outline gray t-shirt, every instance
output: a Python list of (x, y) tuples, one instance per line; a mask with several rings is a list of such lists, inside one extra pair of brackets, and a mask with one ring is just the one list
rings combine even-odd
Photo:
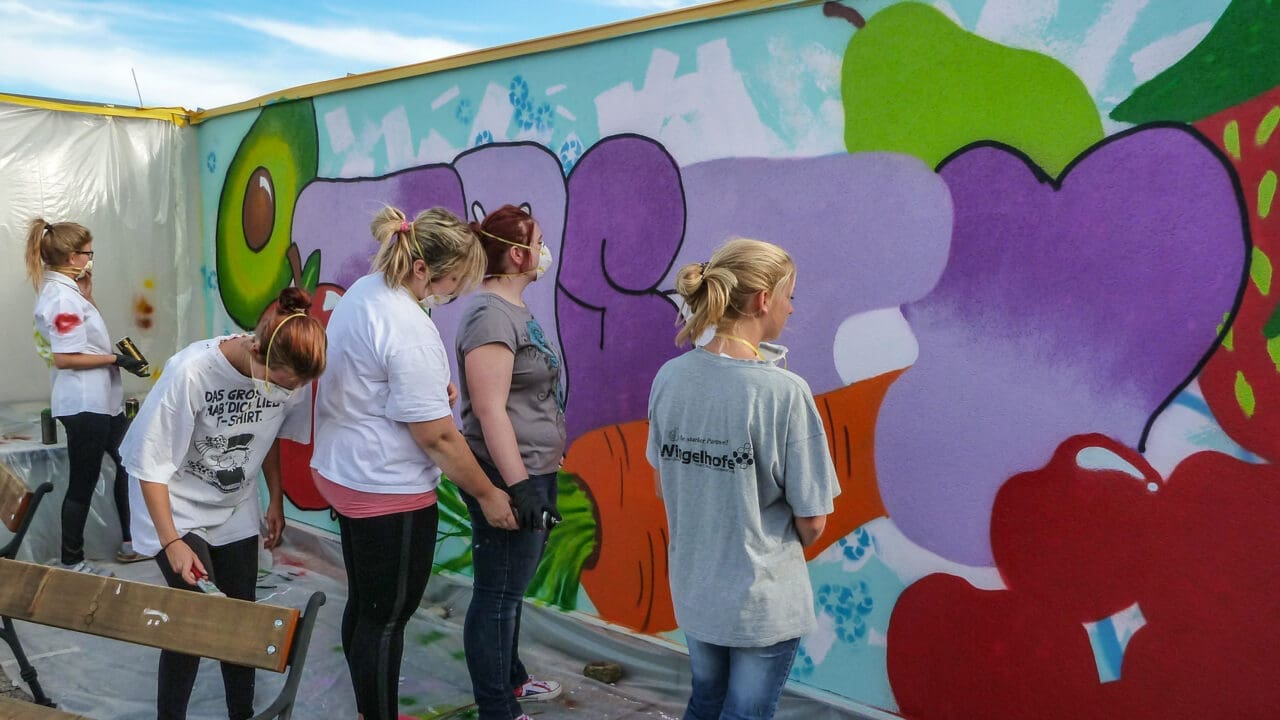
[(820, 417), (807, 383), (796, 374), (764, 362), (729, 358), (694, 349), (666, 363), (656, 375), (650, 394), (647, 458), (658, 472), (670, 530), (669, 576), (677, 621), (686, 634), (704, 642), (733, 647), (761, 647), (804, 635), (816, 627), (811, 584), (793, 518), (829, 515), (839, 488)]
[(548, 342), (539, 323), (526, 307), (517, 306), (494, 294), (481, 292), (477, 295), (460, 320), (456, 343), (464, 436), (476, 457), (491, 465), (495, 464), (485, 444), (480, 421), (472, 411), (465, 359), (466, 353), (483, 345), (495, 343), (504, 345), (514, 353), (513, 376), (506, 406), (526, 470), (532, 475), (557, 472), (564, 451), (566, 435), (560, 359)]

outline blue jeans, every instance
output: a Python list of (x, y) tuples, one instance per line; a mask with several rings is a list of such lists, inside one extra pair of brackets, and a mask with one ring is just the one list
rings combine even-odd
[[(461, 495), (468, 508), (472, 522), (473, 594), (464, 622), (464, 649), (480, 720), (511, 720), (522, 714), (513, 690), (528, 680), (528, 674), (519, 658), (518, 641), (523, 596), (540, 562), (548, 535), (546, 530), (525, 529), (510, 531), (489, 526), (476, 499), (462, 491)], [(534, 475), (527, 480), (554, 506), (556, 495), (556, 474)], [(496, 469), (481, 463), (490, 480), (500, 487), (505, 485)]]
[(769, 720), (773, 717), (782, 690), (798, 650), (799, 638), (783, 641), (767, 647), (727, 647), (702, 642), (686, 635), (692, 669), (692, 693), (683, 720)]

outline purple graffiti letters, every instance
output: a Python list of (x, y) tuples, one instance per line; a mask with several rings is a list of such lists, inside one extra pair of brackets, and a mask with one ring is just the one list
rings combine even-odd
[(619, 136), (602, 140), (583, 155), (568, 178), (568, 203), (557, 288), (557, 320), (568, 373), (566, 418), (570, 441), (590, 429), (645, 417), (649, 386), (660, 365), (679, 352), (674, 343), (676, 305), (658, 289), (680, 245), (684, 223), (684, 202), (678, 166), (657, 142), (638, 136)]

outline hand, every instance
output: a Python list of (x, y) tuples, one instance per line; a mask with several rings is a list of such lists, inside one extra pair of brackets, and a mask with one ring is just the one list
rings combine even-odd
[(263, 544), (264, 548), (270, 550), (280, 545), (283, 538), (283, 533), (286, 523), (282, 502), (270, 502), (265, 516), (266, 532)]
[(174, 572), (182, 577), (184, 581), (190, 585), (195, 586), (198, 577), (207, 577), (207, 572), (197, 555), (183, 539), (177, 539), (164, 548), (166, 558)]
[(130, 356), (116, 353), (114, 365), (119, 367), (139, 377), (147, 377), (141, 371), (146, 365), (146, 363)]
[(517, 530), (518, 526), (512, 511), (509, 496), (491, 485), (492, 490), (481, 497), (477, 498), (487, 522), (493, 527), (509, 530)]
[(549, 507), (544, 497), (540, 495), (528, 479), (506, 487), (515, 511), (515, 515), (522, 529), (547, 529), (543, 519), (544, 512), (558, 522), (560, 518), (554, 507)]
[(86, 268), (84, 276), (74, 278), (81, 293), (85, 298), (92, 302), (92, 290), (93, 286), (92, 279), (92, 270)]
[(456, 406), (456, 404), (458, 397), (458, 388), (456, 384), (450, 381), (447, 386), (447, 394), (448, 404), (451, 408)]

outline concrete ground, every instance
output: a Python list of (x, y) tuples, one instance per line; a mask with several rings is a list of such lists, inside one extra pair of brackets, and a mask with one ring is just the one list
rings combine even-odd
[[(18, 633), (46, 693), (64, 710), (95, 718), (154, 719), (155, 677), (158, 650), (92, 636), (19, 622)], [(297, 718), (356, 718), (354, 698), (341, 648), (339, 629), (345, 598), (345, 583), (322, 571), (333, 567), (314, 558), (289, 551), (277, 553), (274, 568), (259, 578), (258, 600), (300, 608), (315, 589), (326, 593), (328, 601), (319, 614), (298, 695)], [(461, 623), (465, 608), (465, 588), (438, 576), (431, 581), (436, 591), (408, 625), (400, 682), (402, 712), (412, 717), (433, 720), (475, 717), (461, 642)], [(527, 704), (526, 713), (540, 720), (583, 719), (679, 718), (683, 700), (662, 697), (650, 688), (621, 681), (611, 686), (582, 676), (585, 661), (528, 641), (520, 649), (527, 666), (538, 676), (559, 680), (565, 688), (559, 699)], [(220, 674), (214, 661), (204, 660), (191, 699), (189, 718), (226, 718)], [(126, 565), (104, 562), (122, 578), (158, 584), (163, 579), (152, 561)], [(284, 678), (261, 670), (256, 677), (259, 710), (275, 696)], [(0, 669), (16, 682), (19, 672), (6, 646), (0, 652)], [(0, 690), (27, 699), (24, 690), (0, 679)], [(533, 607), (533, 613), (558, 612)]]

